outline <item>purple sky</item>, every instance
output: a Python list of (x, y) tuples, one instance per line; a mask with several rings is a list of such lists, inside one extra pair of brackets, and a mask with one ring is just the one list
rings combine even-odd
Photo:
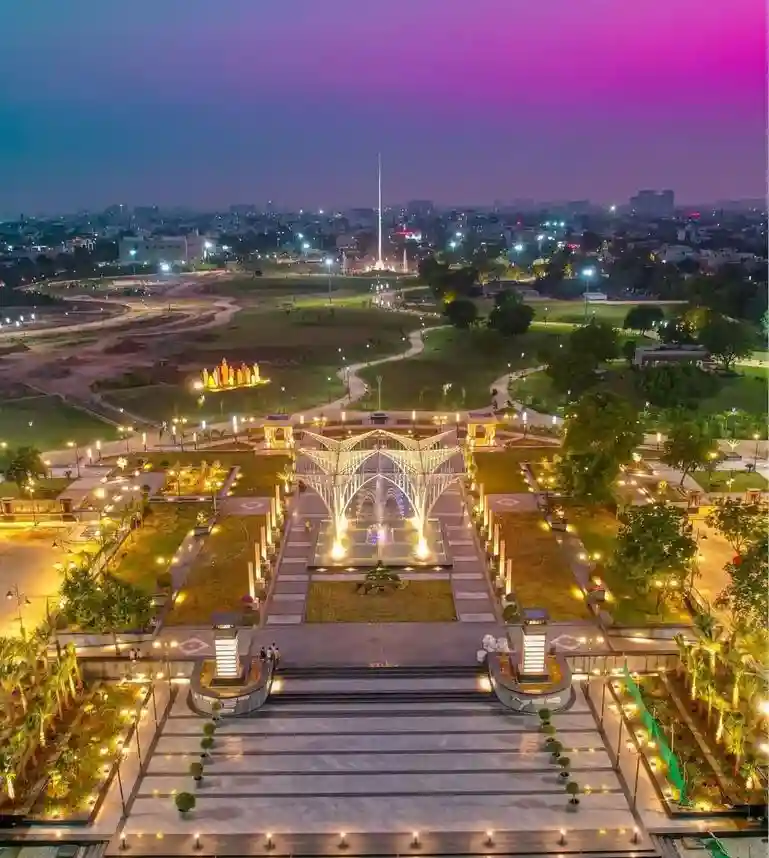
[(381, 148), (385, 166), (385, 202), (428, 197), (440, 203), (480, 203), (524, 197), (623, 202), (640, 187), (672, 187), (681, 202), (764, 195), (766, 171), (766, 20), (763, 0), (645, 0), (636, 3), (619, 0), (262, 0), (133, 0), (129, 5), (93, 0), (37, 0), (7, 4), (0, 29), (0, 209), (5, 215), (102, 206), (110, 203), (216, 205), (241, 201), (310, 207), (375, 203), (376, 150)]

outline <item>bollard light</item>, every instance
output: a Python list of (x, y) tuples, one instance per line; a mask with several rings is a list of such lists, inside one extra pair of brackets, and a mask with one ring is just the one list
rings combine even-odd
[(120, 838), (120, 849), (124, 851), (127, 849), (126, 835), (125, 833), (121, 833)]
[(197, 850), (201, 849), (201, 845), (200, 834), (196, 832), (194, 835), (194, 848)]
[(265, 836), (265, 849), (270, 850), (274, 848), (274, 843), (272, 833), (268, 832)]
[(633, 831), (632, 842), (632, 843), (637, 844), (639, 841), (639, 836), (640, 832), (638, 827), (634, 827)]
[(483, 844), (490, 847), (494, 845), (494, 833), (491, 829), (486, 832), (486, 838)]
[(346, 838), (346, 832), (340, 832), (339, 837), (339, 841), (338, 845), (340, 849), (347, 848), (348, 844)]
[(560, 829), (560, 834), (558, 844), (562, 846), (566, 844), (567, 840), (566, 839), (566, 830), (564, 829)]
[(420, 837), (418, 831), (412, 832), (411, 847), (414, 848), (418, 848), (420, 845)]

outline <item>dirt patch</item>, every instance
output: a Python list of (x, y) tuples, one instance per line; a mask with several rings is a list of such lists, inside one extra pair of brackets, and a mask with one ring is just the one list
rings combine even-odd
[(104, 349), (104, 353), (109, 354), (131, 354), (146, 349), (146, 343), (130, 337), (122, 339)]

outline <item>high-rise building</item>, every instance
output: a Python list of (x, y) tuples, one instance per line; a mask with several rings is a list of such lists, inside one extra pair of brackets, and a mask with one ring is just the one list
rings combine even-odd
[(629, 200), (630, 207), (636, 215), (651, 217), (671, 217), (674, 213), (674, 192), (668, 189), (658, 192), (653, 190), (645, 189), (640, 191)]

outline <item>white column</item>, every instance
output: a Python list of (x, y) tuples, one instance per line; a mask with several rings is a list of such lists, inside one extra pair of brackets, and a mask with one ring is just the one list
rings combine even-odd
[(499, 525), (495, 522), (493, 525), (493, 544), (492, 551), (495, 556), (499, 555), (500, 543), (500, 538)]
[(499, 565), (500, 575), (504, 574), (505, 564), (505, 541), (500, 539), (499, 552)]
[(256, 599), (256, 595), (255, 576), (254, 565), (253, 561), (248, 561), (248, 575), (249, 595), (252, 601)]
[(505, 565), (505, 593), (509, 594), (513, 592), (512, 579), (512, 560), (507, 558)]

